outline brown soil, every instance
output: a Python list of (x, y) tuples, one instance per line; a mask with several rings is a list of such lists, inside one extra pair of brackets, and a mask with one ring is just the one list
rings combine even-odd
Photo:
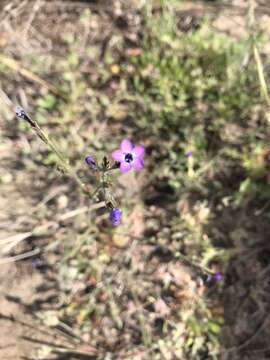
[[(0, 174), (5, 183), (1, 185), (0, 192), (0, 201), (1, 205), (0, 220), (1, 225), (0, 232), (0, 265), (1, 269), (0, 274), (0, 329), (1, 333), (0, 342), (0, 360), (10, 359), (14, 360), (25, 359), (37, 359), (37, 350), (40, 345), (39, 341), (45, 338), (41, 326), (34, 315), (34, 311), (39, 309), (46, 294), (40, 290), (44, 287), (45, 280), (42, 273), (33, 267), (30, 260), (17, 262), (9, 261), (10, 257), (33, 249), (34, 247), (29, 238), (20, 243), (16, 246), (9, 250), (5, 247), (9, 244), (3, 245), (11, 236), (25, 232), (27, 228), (31, 230), (31, 226), (25, 228), (25, 222), (29, 215), (25, 217), (25, 210), (32, 208), (33, 201), (20, 193), (20, 188), (16, 180), (19, 171), (11, 173), (7, 165), (14, 161), (12, 157), (12, 148), (11, 143), (5, 145), (5, 152), (2, 157)], [(7, 263), (1, 263), (7, 261)]]
[(37, 339), (37, 335), (36, 322), (32, 315), (26, 313), (23, 304), (29, 306), (34, 302), (37, 296), (36, 289), (42, 282), (42, 276), (36, 271), (31, 270), (28, 265), (22, 265), (18, 266), (13, 263), (5, 265), (1, 265), (0, 286), (0, 327), (1, 331), (0, 344), (0, 358), (4, 360), (9, 359), (16, 360), (26, 358), (35, 358), (37, 343), (26, 339)]

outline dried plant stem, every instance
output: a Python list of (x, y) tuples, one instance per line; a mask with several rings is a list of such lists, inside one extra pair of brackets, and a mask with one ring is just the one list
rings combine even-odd
[[(53, 353), (71, 354), (76, 355), (85, 356), (83, 357), (88, 356), (90, 359), (90, 356), (93, 356), (97, 354), (97, 349), (96, 349), (93, 347), (91, 347), (91, 349), (93, 351), (88, 351), (78, 350), (70, 348), (64, 347), (53, 347), (52, 350)], [(90, 346), (88, 346), (89, 347), (90, 349)]]
[(256, 63), (259, 80), (262, 94), (269, 108), (270, 108), (270, 99), (266, 83), (264, 75), (264, 71), (263, 66), (261, 59), (256, 43), (254, 41), (253, 48), (254, 56)]
[(85, 185), (78, 176), (75, 170), (69, 165), (67, 161), (61, 153), (54, 144), (44, 132), (40, 129), (42, 132), (43, 136), (45, 136), (47, 141), (47, 144), (51, 150), (55, 153), (59, 160), (61, 166), (63, 166), (64, 170), (71, 175), (84, 192), (86, 191), (85, 186)]
[(70, 174), (75, 180), (81, 188), (85, 191), (85, 185), (78, 176), (75, 171), (69, 164), (62, 154), (57, 148), (55, 144), (51, 141), (47, 134), (39, 127), (37, 123), (35, 123), (35, 127), (33, 127), (33, 128), (42, 141), (52, 150), (58, 158), (60, 164), (66, 172)]

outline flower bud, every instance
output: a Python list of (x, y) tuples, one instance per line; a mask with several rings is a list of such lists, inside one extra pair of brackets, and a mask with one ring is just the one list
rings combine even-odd
[(91, 170), (97, 171), (98, 169), (97, 164), (93, 156), (89, 155), (85, 157), (85, 160), (86, 164), (91, 165), (89, 166), (93, 169)]
[(117, 208), (113, 208), (110, 213), (110, 219), (113, 224), (114, 225), (116, 226), (121, 224), (121, 220), (120, 219), (122, 215), (122, 211), (121, 210)]

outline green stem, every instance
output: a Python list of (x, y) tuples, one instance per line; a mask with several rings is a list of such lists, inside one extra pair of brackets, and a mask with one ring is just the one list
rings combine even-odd
[(66, 159), (58, 149), (57, 147), (52, 141), (49, 137), (40, 127), (36, 121), (31, 118), (28, 114), (26, 114), (24, 110), (20, 108), (18, 113), (16, 112), (17, 116), (22, 119), (26, 120), (31, 127), (36, 133), (41, 140), (50, 148), (53, 153), (57, 156), (59, 163), (63, 168), (77, 183), (80, 187), (84, 193), (91, 197), (96, 194), (96, 193), (98, 189), (96, 189), (92, 195), (85, 185), (79, 177), (73, 167), (71, 167)]
[(69, 164), (65, 158), (45, 133), (40, 129), (42, 132), (44, 137), (46, 137), (48, 146), (55, 154), (58, 158), (60, 163), (67, 173), (69, 173), (74, 179), (84, 192), (86, 191), (85, 186), (85, 185), (79, 177), (76, 172)]

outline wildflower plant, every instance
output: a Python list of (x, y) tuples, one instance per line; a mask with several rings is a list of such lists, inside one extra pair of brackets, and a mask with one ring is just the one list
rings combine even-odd
[(142, 145), (133, 145), (131, 141), (127, 139), (122, 140), (120, 148), (113, 151), (111, 155), (115, 162), (111, 163), (105, 155), (100, 165), (94, 157), (94, 156), (88, 154), (85, 158), (85, 162), (90, 168), (94, 172), (98, 175), (98, 184), (92, 192), (91, 187), (83, 181), (65, 157), (45, 132), (40, 127), (37, 122), (30, 117), (22, 107), (17, 106), (15, 112), (17, 117), (26, 121), (45, 144), (56, 156), (60, 165), (64, 172), (71, 176), (77, 183), (83, 192), (89, 199), (93, 199), (95, 197), (99, 197), (99, 199), (104, 201), (105, 206), (109, 211), (109, 218), (113, 225), (116, 226), (121, 224), (122, 211), (117, 206), (116, 200), (112, 194), (111, 189), (112, 182), (109, 175), (112, 170), (120, 170), (123, 174), (133, 169), (142, 170), (144, 167), (143, 159), (145, 150)]
[[(110, 176), (111, 171), (120, 170), (120, 172), (125, 173), (133, 169), (141, 171), (144, 167), (144, 160), (145, 148), (141, 145), (134, 145), (130, 140), (126, 138), (122, 140), (119, 148), (112, 151), (111, 156), (114, 161), (111, 163), (105, 155), (100, 165), (93, 155), (86, 155), (85, 162), (92, 172), (96, 174), (98, 179), (98, 184), (93, 191), (90, 186), (81, 179), (75, 170), (57, 147), (49, 137), (40, 127), (37, 122), (30, 117), (23, 108), (17, 105), (15, 112), (17, 117), (26, 121), (50, 150), (54, 152), (58, 159), (59, 164), (65, 173), (71, 176), (77, 183), (85, 195), (90, 199), (98, 197), (100, 201), (104, 201), (104, 206), (109, 212), (109, 219), (114, 226), (121, 225), (123, 212), (119, 209), (116, 201), (111, 191), (112, 183)], [(223, 278), (220, 272), (216, 273), (207, 268), (193, 262), (181, 255), (181, 260), (197, 273), (206, 282), (220, 282)], [(192, 153), (190, 150), (186, 155), (189, 159), (192, 158)]]

